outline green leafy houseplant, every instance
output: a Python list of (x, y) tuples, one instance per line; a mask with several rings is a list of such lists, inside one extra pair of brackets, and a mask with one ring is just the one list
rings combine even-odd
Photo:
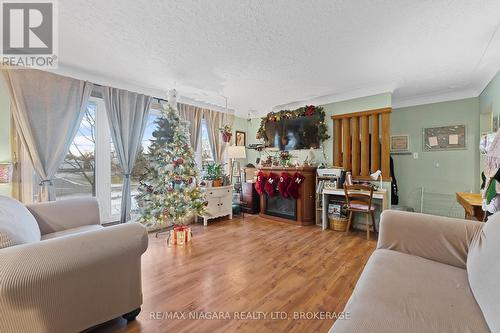
[(206, 164), (204, 172), (204, 178), (208, 180), (212, 180), (214, 185), (212, 186), (218, 186), (224, 175), (223, 165), (219, 163), (210, 163)]

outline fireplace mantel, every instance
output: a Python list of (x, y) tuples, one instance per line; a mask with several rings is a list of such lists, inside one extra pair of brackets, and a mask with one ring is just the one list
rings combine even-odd
[(304, 181), (299, 188), (299, 198), (296, 202), (296, 219), (294, 220), (265, 214), (265, 201), (266, 199), (265, 194), (260, 197), (260, 216), (270, 219), (294, 224), (299, 225), (315, 225), (315, 191), (316, 167), (305, 166), (299, 167), (279, 167), (275, 166), (273, 167), (262, 167), (258, 169), (261, 170), (267, 175), (271, 172), (281, 175), (282, 172), (286, 172), (292, 176), (295, 172), (299, 172), (305, 177)]

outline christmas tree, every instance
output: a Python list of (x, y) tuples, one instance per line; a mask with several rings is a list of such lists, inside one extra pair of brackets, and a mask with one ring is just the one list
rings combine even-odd
[(141, 223), (150, 226), (167, 226), (182, 223), (189, 217), (196, 215), (202, 215), (205, 211), (205, 200), (202, 190), (198, 185), (198, 170), (195, 163), (193, 150), (190, 144), (189, 133), (186, 121), (181, 120), (176, 110), (169, 105), (163, 106), (161, 115), (156, 121), (156, 129), (153, 133), (153, 137), (147, 156), (146, 172), (140, 184), (137, 198), (141, 212)]

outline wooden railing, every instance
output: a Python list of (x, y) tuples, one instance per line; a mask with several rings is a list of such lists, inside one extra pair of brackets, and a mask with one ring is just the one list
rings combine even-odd
[(358, 112), (331, 116), (334, 122), (334, 141), (333, 150), (334, 164), (352, 172), (352, 176), (356, 178), (364, 178), (368, 179), (370, 174), (379, 169), (381, 170), (383, 179), (390, 180), (390, 114), (393, 108), (384, 108)]

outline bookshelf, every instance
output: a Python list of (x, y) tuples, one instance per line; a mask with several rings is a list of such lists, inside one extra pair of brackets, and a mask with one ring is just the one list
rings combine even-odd
[(323, 186), (325, 181), (333, 181), (337, 179), (339, 177), (329, 176), (321, 176), (317, 175), (316, 178), (316, 196), (315, 211), (316, 217), (315, 222), (316, 220), (316, 226), (322, 227), (323, 225), (323, 215), (324, 217), (323, 211), (324, 207), (323, 206)]

